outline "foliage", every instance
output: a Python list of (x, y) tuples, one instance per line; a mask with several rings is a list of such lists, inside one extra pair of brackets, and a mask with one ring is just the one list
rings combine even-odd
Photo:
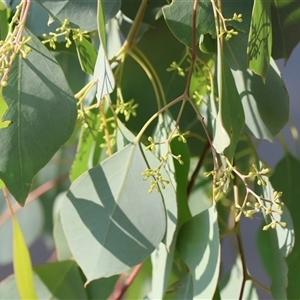
[[(289, 97), (274, 59), (283, 58), (287, 60), (300, 38), (292, 32), (299, 27), (300, 1), (253, 1), (143, 0), (43, 1), (0, 1), (0, 152), (0, 176), (3, 193), (0, 204), (1, 263), (14, 262), (14, 275), (0, 282), (0, 299), (224, 299), (228, 297), (253, 299), (263, 290), (275, 299), (299, 298), (298, 272), (300, 265), (299, 244), (294, 237), (300, 229), (297, 215), (299, 190), (297, 180), (300, 162), (287, 151), (273, 172), (261, 162), (255, 148), (256, 139), (273, 140), (289, 119)], [(264, 267), (270, 279), (269, 287), (258, 280), (248, 267), (243, 239), (248, 237), (240, 222), (255, 216), (262, 220), (256, 243)], [(33, 268), (27, 248), (42, 234), (52, 241), (57, 261)], [(236, 252), (232, 266), (227, 274), (222, 267), (226, 258), (221, 252), (221, 242), (227, 236), (233, 237)]]

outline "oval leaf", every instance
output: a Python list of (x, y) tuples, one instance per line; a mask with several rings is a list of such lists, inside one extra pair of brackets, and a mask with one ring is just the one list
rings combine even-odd
[(239, 33), (239, 35), (234, 37), (224, 44), (224, 54), (233, 74), (238, 92), (242, 101), (245, 114), (245, 121), (252, 134), (257, 138), (267, 139), (271, 140), (284, 126), (287, 122), (289, 117), (289, 97), (283, 81), (275, 62), (271, 59), (270, 66), (266, 78), (265, 84), (261, 77), (255, 74), (251, 71), (247, 69), (247, 56), (245, 55), (247, 46), (247, 35), (243, 33)]
[[(189, 47), (191, 47), (192, 41), (192, 16), (193, 10), (194, 0), (188, 0), (184, 1), (180, 0), (173, 0), (171, 4), (163, 8), (163, 14), (165, 18), (167, 24), (174, 35), (177, 39)], [(198, 40), (202, 34), (210, 33), (214, 38), (216, 34), (215, 29), (215, 23), (214, 16), (211, 3), (210, 1), (199, 1), (197, 9), (196, 32), (196, 39)]]
[(69, 138), (73, 131), (75, 124), (77, 112), (75, 101), (71, 91), (60, 67), (54, 58), (41, 42), (28, 31), (25, 34), (33, 37), (29, 44), (32, 50), (29, 54), (27, 59), (22, 59), (17, 56), (9, 73), (8, 80), (8, 86), (3, 89), (3, 96), (9, 107), (2, 121), (11, 120), (10, 126), (0, 129), (0, 138), (1, 142), (0, 149), (1, 154), (0, 163), (0, 177), (18, 202), (23, 206), (30, 190), (32, 179), (41, 168), (45, 166), (55, 153)]
[(149, 194), (149, 181), (143, 181), (142, 173), (147, 167), (138, 145), (130, 144), (106, 160), (100, 165), (86, 172), (73, 183), (62, 204), (61, 211), (62, 223), (70, 249), (75, 259), (85, 274), (88, 281), (121, 273), (144, 260), (158, 245), (164, 235), (166, 225), (164, 208), (160, 194), (155, 192)]

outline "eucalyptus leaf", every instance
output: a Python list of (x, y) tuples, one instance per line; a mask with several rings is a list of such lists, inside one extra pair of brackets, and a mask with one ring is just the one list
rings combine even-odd
[(183, 300), (181, 299), (189, 300), (193, 300), (193, 278), (191, 273), (188, 273), (188, 275), (179, 281), (175, 283), (171, 286), (169, 287), (169, 291), (163, 299), (166, 300), (168, 299), (173, 300)]
[(263, 82), (262, 78), (251, 71), (247, 69), (247, 57), (242, 53), (246, 53), (247, 43), (247, 34), (241, 33), (237, 36), (235, 36), (227, 42), (224, 43), (224, 54), (233, 74), (234, 80), (242, 102), (245, 114), (245, 123), (253, 135), (258, 138), (271, 140), (284, 126), (287, 122), (289, 117), (289, 99), (288, 94), (276, 63), (272, 59), (270, 64), (265, 83)]
[[(193, 0), (188, 0), (184, 1), (180, 0), (173, 0), (171, 4), (163, 8), (163, 14), (167, 24), (172, 32), (178, 40), (185, 44), (186, 46), (191, 47), (192, 43), (192, 18), (194, 2)], [(198, 40), (201, 34), (209, 33), (212, 37), (216, 37), (215, 27), (215, 23), (214, 16), (211, 3), (210, 1), (199, 1), (197, 6), (196, 33), (196, 39)]]
[(8, 86), (3, 89), (3, 97), (9, 107), (1, 121), (11, 121), (10, 125), (6, 128), (0, 129), (0, 138), (2, 142), (0, 148), (1, 152), (0, 165), (0, 176), (12, 194), (21, 205), (24, 205), (27, 196), (30, 190), (32, 179), (41, 168), (45, 166), (58, 149), (68, 140), (73, 131), (76, 119), (77, 110), (73, 95), (68, 85), (61, 69), (54, 58), (47, 49), (43, 46), (39, 40), (27, 30), (25, 32), (27, 36), (32, 36), (32, 40), (28, 43), (32, 50), (29, 54), (27, 59), (22, 59), (17, 56), (8, 75)]
[(272, 45), (272, 33), (271, 10), (271, 2), (262, 0), (254, 1), (249, 37), (247, 53), (248, 55), (249, 69), (258, 75), (262, 76), (264, 82), (265, 82), (270, 62), (271, 53)]
[(233, 77), (226, 61), (224, 57), (222, 57), (222, 86), (220, 98), (219, 103), (219, 110), (217, 118), (215, 125), (215, 132), (214, 137), (213, 144), (219, 154), (220, 153), (225, 152), (225, 154), (229, 160), (232, 160), (235, 153), (236, 146), (239, 140), (241, 134), (243, 130), (245, 121), (245, 117), (243, 107)]
[(220, 248), (218, 228), (216, 206), (210, 206), (212, 207), (195, 216), (189, 221), (184, 224), (180, 230), (178, 238), (177, 248), (183, 260), (184, 260), (193, 276), (193, 299), (212, 299), (214, 295), (218, 282), (220, 258)]
[[(267, 261), (265, 265), (271, 277), (271, 292), (274, 299), (286, 299), (286, 288), (288, 284), (287, 277), (288, 268), (287, 267), (286, 258), (291, 251), (293, 247), (295, 239), (293, 224), (289, 211), (286, 207), (282, 207), (283, 213), (281, 214), (274, 212), (273, 217), (276, 222), (285, 222), (286, 226), (284, 227), (276, 223), (276, 229), (269, 228), (264, 235), (268, 235), (268, 237), (263, 239), (259, 239), (258, 248), (262, 249), (262, 253), (266, 253), (263, 249), (266, 245), (265, 240), (269, 242), (269, 248), (270, 250), (267, 257), (261, 256), (264, 261), (265, 257)], [(263, 177), (267, 184), (266, 186), (262, 187), (262, 198), (273, 200), (273, 194), (274, 190), (267, 177)], [(270, 218), (266, 217), (265, 218), (266, 225), (271, 222)], [(265, 200), (265, 204), (268, 208), (271, 204)], [(274, 205), (272, 209), (276, 209)]]
[(162, 200), (159, 193), (148, 193), (149, 187), (149, 182), (143, 180), (142, 173), (147, 167), (138, 145), (130, 144), (104, 161), (98, 166), (93, 168), (74, 181), (61, 206), (61, 214), (63, 227), (71, 252), (87, 278), (88, 282), (98, 278), (111, 276), (125, 271), (143, 261), (158, 245), (162, 239), (165, 232), (165, 214)]
[(97, 88), (96, 97), (99, 104), (101, 100), (104, 96), (110, 95), (109, 94), (113, 91), (115, 84), (115, 80), (109, 62), (105, 53), (105, 50), (102, 42), (100, 42), (96, 63), (93, 76), (93, 80), (95, 80)]
[[(289, 153), (286, 154), (279, 162), (275, 168), (274, 172), (270, 179), (274, 187), (279, 191), (283, 193), (281, 199), (289, 209), (293, 221), (296, 238), (299, 234), (300, 220), (298, 216), (300, 201), (299, 203), (300, 195), (300, 187), (298, 179), (298, 175), (300, 170), (300, 163), (298, 159), (293, 156)], [(287, 298), (292, 299), (297, 298), (300, 293), (300, 288), (298, 278), (298, 271), (300, 267), (300, 246), (299, 239), (295, 238), (295, 244), (291, 252), (287, 258), (288, 270), (288, 275)], [(291, 250), (291, 248), (289, 247), (286, 249)]]
[(276, 0), (272, 2), (272, 16), (273, 38), (273, 42), (272, 55), (274, 59), (283, 58), (286, 63), (294, 49), (300, 41), (300, 38), (298, 33), (300, 24), (300, 2), (297, 0)]
[(12, 216), (13, 230), (13, 255), (14, 273), (15, 275), (17, 288), (20, 295), (21, 299), (38, 299), (36, 293), (33, 280), (32, 266), (31, 261), (30, 254), (25, 242), (21, 229), (15, 216)]
[(94, 73), (94, 69), (96, 62), (97, 56), (97, 52), (92, 44), (84, 37), (83, 36), (79, 42), (77, 38), (75, 41), (76, 48), (81, 68), (84, 72), (91, 75)]

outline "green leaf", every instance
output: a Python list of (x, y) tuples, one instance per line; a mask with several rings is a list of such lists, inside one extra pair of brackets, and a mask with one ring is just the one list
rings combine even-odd
[(244, 108), (246, 125), (255, 137), (271, 140), (284, 126), (287, 122), (289, 117), (289, 99), (288, 94), (275, 62), (271, 60), (270, 67), (264, 84), (261, 77), (255, 74), (251, 71), (247, 69), (247, 58), (245, 54), (247, 46), (247, 34), (241, 33), (237, 36), (235, 36), (227, 42), (224, 43), (224, 55), (230, 67)]
[[(79, 299), (86, 300), (87, 296), (83, 284), (78, 267), (74, 261), (64, 261), (44, 265), (34, 268), (34, 283), (38, 299), (48, 300), (55, 299), (59, 299), (63, 300), (68, 299)], [(15, 277), (9, 277), (0, 285), (0, 299), (20, 299), (16, 292), (16, 286)]]
[(2, 121), (2, 119), (4, 115), (8, 108), (7, 104), (4, 99), (2, 93), (2, 91), (3, 87), (0, 87), (0, 129), (3, 128), (4, 128), (8, 127), (11, 122), (9, 120), (7, 121)]
[[(271, 277), (271, 292), (274, 299), (286, 299), (287, 275), (288, 270), (286, 260), (286, 258), (293, 248), (295, 237), (293, 223), (289, 212), (286, 207), (282, 207), (283, 213), (282, 215), (274, 213), (273, 216), (276, 221), (286, 223), (286, 227), (284, 228), (277, 224), (276, 228), (267, 230), (265, 234), (260, 234), (269, 237), (261, 238), (258, 241), (259, 252), (263, 254), (266, 252), (262, 248), (267, 247), (269, 250), (267, 257), (261, 255), (262, 261), (266, 260), (265, 266)], [(267, 177), (263, 178), (267, 182), (267, 186), (262, 187), (262, 198), (267, 199), (273, 199), (273, 194), (274, 190)], [(270, 218), (265, 218), (266, 224), (271, 223)], [(270, 206), (269, 202), (265, 202), (266, 207)], [(266, 247), (267, 240), (270, 244)], [(271, 266), (270, 263), (270, 256), (271, 258)]]
[(63, 202), (61, 208), (62, 223), (71, 252), (87, 278), (88, 282), (101, 277), (107, 277), (124, 272), (133, 266), (143, 261), (157, 247), (165, 232), (165, 212), (160, 194), (155, 192), (149, 194), (149, 181), (144, 181), (142, 175), (147, 167), (138, 145), (131, 144), (107, 159), (98, 166), (90, 170), (74, 181)]
[[(191, 47), (192, 43), (192, 17), (194, 1), (192, 0), (188, 0), (184, 1), (180, 0), (173, 0), (171, 4), (163, 8), (163, 14), (167, 24), (174, 35), (178, 40), (186, 45), (186, 46)], [(199, 1), (197, 9), (196, 30), (196, 39), (198, 40), (201, 34), (209, 33), (212, 37), (216, 37), (215, 27), (215, 23), (214, 16), (211, 3), (210, 1)]]
[[(148, 1), (146, 10), (143, 19), (143, 23), (145, 23), (149, 25), (154, 27), (156, 25), (156, 21), (161, 14), (161, 8), (166, 4), (166, 0), (157, 0), (153, 1)], [(132, 20), (136, 19), (135, 18), (142, 1), (140, 0), (122, 0), (121, 9), (122, 13), (123, 13)]]
[(163, 299), (166, 300), (170, 299), (171, 300), (183, 300), (181, 299), (189, 300), (193, 300), (193, 278), (191, 273), (188, 273), (188, 275), (184, 277), (184, 278), (170, 286), (166, 295)]
[[(300, 168), (300, 164), (299, 160), (294, 157), (291, 154), (287, 153), (286, 154), (277, 165), (271, 178), (272, 185), (279, 191), (283, 193), (281, 199), (289, 209), (294, 225), (296, 238), (299, 235), (300, 225), (300, 219), (298, 213), (300, 209), (300, 187), (298, 177), (299, 172)], [(291, 254), (287, 257), (288, 271), (287, 299), (296, 299), (300, 293), (300, 289), (298, 277), (298, 273), (300, 266), (300, 244), (299, 239), (295, 238), (295, 244)]]
[(13, 261), (14, 267), (14, 271), (16, 279), (17, 288), (20, 295), (21, 299), (38, 299), (36, 293), (34, 285), (31, 261), (29, 252), (27, 247), (21, 230), (18, 223), (17, 219), (12, 215), (13, 229), (13, 249), (14, 257)]
[(152, 268), (152, 272), (151, 291), (148, 295), (148, 299), (162, 299), (167, 289), (168, 282), (172, 266), (176, 241), (176, 235), (173, 240), (172, 244), (168, 250), (167, 249), (165, 244), (161, 243), (159, 245), (151, 255)]
[[(167, 228), (165, 238), (165, 243), (168, 250), (170, 248), (176, 228), (177, 224), (177, 214), (176, 187), (177, 185), (175, 175), (175, 170), (174, 165), (173, 158), (169, 153), (167, 160), (164, 165), (161, 171), (163, 178), (169, 178), (170, 183), (166, 187), (165, 189), (160, 189), (163, 197), (166, 210), (167, 220)], [(153, 139), (155, 143), (160, 143), (156, 145), (156, 149), (154, 152), (155, 156), (159, 159), (165, 156), (167, 152), (171, 150), (170, 145), (165, 143), (168, 139), (173, 129), (175, 128), (176, 124), (169, 112), (167, 112), (162, 115), (159, 115), (157, 127), (156, 127), (153, 135)], [(149, 156), (145, 152), (147, 161), (152, 169), (155, 169), (160, 162), (159, 160), (155, 160), (149, 161)], [(177, 132), (175, 130), (175, 135)]]
[(183, 260), (184, 260), (193, 276), (193, 299), (212, 299), (218, 283), (220, 258), (220, 246), (216, 207), (212, 205), (212, 207), (195, 216), (189, 221), (183, 225), (179, 233), (178, 238), (177, 248)]
[(254, 2), (252, 17), (249, 36), (247, 53), (248, 55), (249, 69), (255, 73), (261, 76), (265, 83), (268, 70), (270, 63), (271, 52), (272, 46), (272, 34), (271, 11), (271, 1), (258, 0)]
[(94, 73), (93, 78), (95, 80), (97, 87), (96, 97), (98, 102), (99, 103), (104, 96), (108, 95), (113, 91), (115, 84), (115, 80), (108, 60), (106, 56), (104, 47), (101, 41), (100, 42)]
[(236, 146), (239, 140), (241, 134), (243, 130), (245, 122), (245, 117), (243, 108), (240, 97), (237, 90), (232, 74), (224, 56), (222, 62), (222, 88), (221, 95), (219, 101), (219, 110), (215, 126), (215, 130), (213, 144), (215, 148), (218, 153), (225, 153), (229, 160), (232, 160), (235, 153)]
[(297, 0), (273, 0), (272, 3), (272, 16), (273, 38), (273, 42), (272, 55), (274, 59), (284, 58), (286, 63), (292, 52), (300, 40), (299, 34), (300, 20), (300, 2)]
[(55, 247), (57, 255), (57, 259), (60, 261), (71, 259), (72, 259), (72, 254), (69, 248), (63, 229), (62, 225), (60, 212), (58, 212), (54, 218), (53, 232), (53, 236), (55, 243)]
[(21, 205), (24, 205), (27, 196), (30, 190), (32, 179), (35, 175), (51, 158), (55, 153), (69, 138), (72, 134), (76, 119), (77, 110), (73, 95), (66, 81), (63, 73), (56, 61), (50, 53), (40, 42), (36, 37), (32, 36), (28, 30), (25, 34), (33, 37), (29, 44), (33, 48), (27, 59), (22, 59), (17, 56), (9, 73), (8, 80), (8, 86), (3, 89), (3, 96), (9, 107), (2, 121), (11, 121), (10, 125), (6, 128), (0, 129), (1, 150), (0, 167), (0, 176), (12, 194)]
[(82, 30), (92, 31), (97, 29), (97, 0), (84, 1), (64, 0), (54, 0), (50, 1), (44, 0), (37, 0), (36, 2), (38, 3), (47, 11), (51, 18), (61, 23), (63, 23), (65, 19), (69, 20), (71, 26), (78, 26)]
[(182, 225), (186, 222), (191, 219), (191, 214), (188, 205), (187, 191), (188, 183), (188, 179), (190, 164), (190, 156), (189, 149), (187, 144), (182, 142), (175, 138), (171, 142), (171, 147), (173, 155), (181, 155), (181, 159), (185, 163), (181, 164), (176, 160), (174, 159), (175, 174), (176, 182), (176, 188), (178, 212), (178, 219), (177, 226), (179, 230)]
[(88, 74), (92, 75), (94, 73), (94, 69), (96, 62), (97, 56), (97, 52), (92, 44), (84, 37), (83, 36), (81, 42), (80, 40), (79, 42), (77, 38), (75, 41), (76, 48), (78, 56), (82, 71), (83, 71)]
[(75, 159), (72, 166), (70, 173), (70, 177), (71, 181), (73, 181), (90, 168), (96, 165), (93, 160), (93, 157), (96, 151), (100, 150), (100, 144), (104, 142), (103, 134), (98, 131), (100, 125), (99, 110), (91, 110), (88, 116), (86, 121), (89, 127), (82, 126), (80, 133), (79, 142), (77, 148)]

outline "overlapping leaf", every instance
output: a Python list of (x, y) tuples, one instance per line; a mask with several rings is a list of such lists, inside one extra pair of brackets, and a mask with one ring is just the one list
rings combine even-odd
[[(281, 227), (278, 223), (275, 229), (270, 229), (259, 234), (258, 245), (263, 262), (271, 278), (271, 292), (274, 299), (286, 299), (286, 289), (288, 284), (287, 277), (288, 268), (287, 267), (286, 258), (292, 250), (294, 244), (295, 238), (293, 223), (288, 209), (284, 206), (282, 208), (283, 212), (282, 216), (275, 212), (273, 215), (276, 221), (286, 223), (286, 227)], [(267, 186), (262, 188), (262, 197), (265, 199), (273, 199), (273, 187), (266, 177)], [(266, 217), (266, 224), (270, 223), (270, 219)], [(265, 205), (269, 206), (269, 202), (265, 202)], [(269, 251), (265, 252), (265, 248), (269, 248)]]
[[(192, 0), (183, 1), (181, 0), (173, 0), (171, 4), (163, 8), (163, 12), (166, 22), (170, 29), (177, 39), (189, 47), (191, 47), (192, 41), (192, 17), (194, 1)], [(196, 30), (196, 37), (198, 41), (200, 35), (208, 33), (215, 37), (215, 25), (214, 16), (211, 3), (210, 1), (199, 1), (197, 9)]]
[(224, 44), (224, 55), (232, 71), (236, 86), (243, 104), (245, 115), (245, 121), (247, 126), (255, 137), (271, 140), (284, 126), (288, 120), (289, 116), (289, 97), (279, 71), (274, 61), (272, 59), (265, 83), (263, 82), (262, 78), (251, 71), (247, 69), (246, 51), (247, 45), (247, 34), (241, 33)]
[[(8, 86), (3, 89), (3, 97), (9, 107), (1, 121), (11, 120), (10, 126), (0, 129), (0, 136), (1, 142), (0, 149), (1, 153), (0, 162), (0, 176), (10, 191), (19, 203), (23, 205), (31, 187), (31, 182), (36, 173), (48, 162), (55, 153), (68, 139), (72, 133), (75, 124), (77, 111), (74, 98), (60, 67), (48, 50), (44, 47), (36, 37), (32, 36), (32, 40), (29, 45), (33, 48), (27, 59), (21, 59), (17, 56), (13, 64), (8, 77)], [(27, 36), (31, 34), (27, 30)]]
[[(46, 0), (36, 0), (48, 13), (53, 19), (63, 23), (65, 19), (68, 19), (70, 22), (79, 27), (83, 30), (92, 31), (97, 29), (97, 0), (80, 1), (74, 0), (54, 0), (50, 1)], [(106, 21), (113, 17), (118, 11), (120, 7), (120, 0), (109, 1), (105, 0), (104, 3), (105, 17)]]
[(218, 283), (220, 256), (219, 235), (218, 228), (216, 207), (212, 205), (212, 207), (195, 216), (189, 221), (183, 225), (179, 233), (177, 248), (182, 258), (187, 265), (193, 277), (193, 299), (212, 299)]
[(88, 282), (98, 278), (110, 276), (121, 273), (144, 260), (157, 247), (165, 232), (165, 215), (163, 203), (159, 193), (148, 193), (149, 187), (149, 181), (144, 181), (141, 174), (147, 167), (138, 145), (130, 144), (106, 160), (98, 166), (90, 170), (74, 181), (63, 202), (61, 208), (62, 223), (71, 252), (87, 277)]
[(222, 63), (222, 88), (219, 103), (219, 110), (215, 126), (215, 130), (213, 144), (216, 149), (217, 153), (222, 153), (226, 149), (225, 153), (229, 160), (233, 158), (235, 151), (235, 149), (241, 134), (244, 127), (245, 119), (243, 107), (232, 75), (227, 63), (223, 56)]
[(96, 63), (94, 71), (93, 79), (96, 81), (97, 88), (96, 97), (99, 104), (101, 100), (104, 96), (105, 96), (110, 94), (113, 90), (115, 85), (115, 80), (108, 60), (105, 51), (103, 44), (103, 43), (100, 42)]
[[(271, 178), (271, 181), (276, 190), (283, 191), (282, 200), (289, 209), (294, 224), (296, 240), (295, 238), (295, 244), (291, 253), (287, 258), (288, 270), (288, 276), (287, 299), (293, 299), (297, 298), (300, 293), (300, 288), (298, 278), (298, 271), (300, 267), (300, 246), (299, 239), (296, 238), (299, 234), (300, 226), (300, 219), (298, 213), (300, 209), (300, 201), (299, 203), (300, 195), (300, 187), (298, 177), (300, 170), (300, 164), (299, 160), (292, 156), (291, 154), (287, 153), (283, 158), (277, 165)], [(292, 248), (288, 247), (289, 251)]]
[(247, 53), (248, 55), (249, 69), (255, 73), (261, 76), (265, 82), (270, 62), (271, 53), (272, 45), (272, 33), (271, 10), (271, 2), (262, 0), (257, 0), (259, 1), (254, 1), (254, 5), (252, 14), (252, 18), (250, 28)]
[(286, 63), (294, 49), (300, 40), (299, 32), (300, 28), (300, 2), (297, 0), (276, 0), (272, 2), (272, 16), (273, 36), (273, 40), (272, 57), (275, 59), (284, 58)]

